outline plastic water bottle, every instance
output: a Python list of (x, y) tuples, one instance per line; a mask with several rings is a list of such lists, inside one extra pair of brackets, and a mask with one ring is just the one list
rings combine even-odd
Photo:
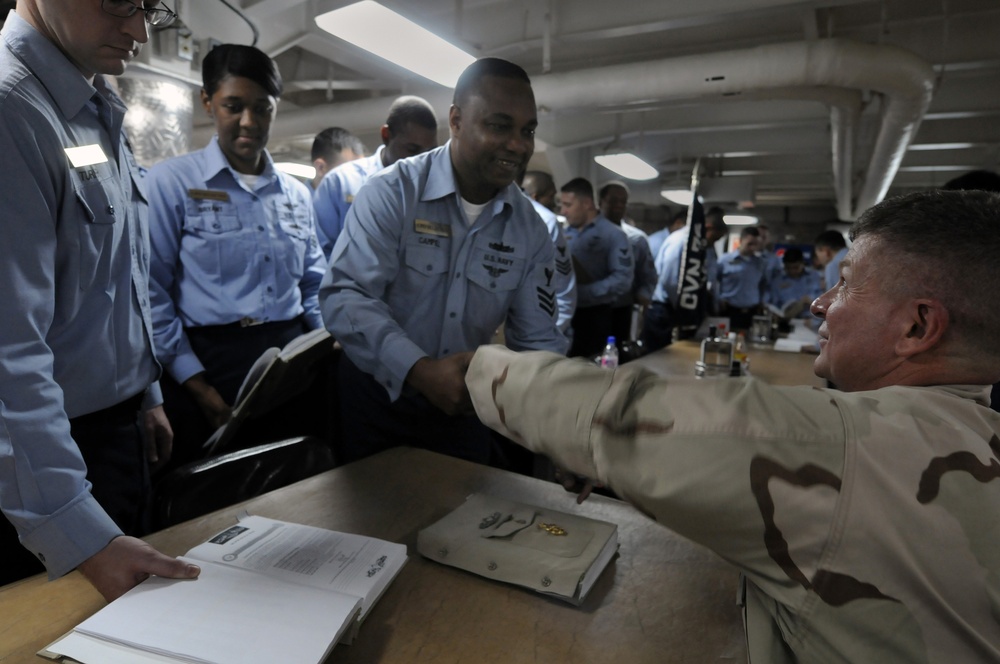
[(613, 369), (617, 367), (619, 358), (616, 344), (616, 340), (614, 336), (609, 336), (605, 347), (600, 358), (600, 365), (604, 368), (609, 368)]

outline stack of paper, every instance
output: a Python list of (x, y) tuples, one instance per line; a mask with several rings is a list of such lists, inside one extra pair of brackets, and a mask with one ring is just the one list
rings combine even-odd
[(86, 664), (133, 664), (149, 662), (197, 662), (245, 664), (285, 662), (321, 663), (341, 637), (357, 627), (407, 560), (405, 546), (371, 538), (251, 516), (189, 551), (186, 558), (203, 568), (197, 580), (172, 580), (153, 576), (85, 621), (40, 654), (51, 658), (68, 657)]

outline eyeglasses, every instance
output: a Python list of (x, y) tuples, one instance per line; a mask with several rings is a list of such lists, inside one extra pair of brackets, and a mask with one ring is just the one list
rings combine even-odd
[(102, 9), (107, 13), (117, 17), (124, 18), (132, 17), (138, 11), (143, 11), (146, 22), (150, 25), (160, 27), (170, 26), (178, 16), (166, 6), (153, 8), (145, 8), (129, 0), (102, 0)]

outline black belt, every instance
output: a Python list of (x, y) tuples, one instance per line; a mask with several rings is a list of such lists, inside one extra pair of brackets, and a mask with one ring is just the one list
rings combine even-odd
[(118, 421), (124, 422), (134, 420), (137, 414), (141, 410), (145, 391), (116, 404), (100, 410), (75, 417), (69, 419), (73, 425), (84, 425), (97, 422)]
[(197, 326), (186, 328), (188, 330), (203, 330), (208, 331), (215, 330), (230, 329), (251, 328), (266, 329), (270, 327), (283, 326), (295, 323), (299, 323), (303, 320), (303, 316), (301, 315), (292, 319), (277, 321), (264, 321), (248, 317), (244, 317), (237, 321), (231, 323), (215, 325)]

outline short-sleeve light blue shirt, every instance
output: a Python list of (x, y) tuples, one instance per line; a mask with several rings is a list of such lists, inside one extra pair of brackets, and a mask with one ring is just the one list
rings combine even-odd
[(70, 433), (69, 418), (104, 409), (145, 391), (160, 371), (153, 356), (147, 284), (149, 253), (144, 183), (121, 129), (126, 108), (100, 75), (90, 84), (73, 64), (49, 41), (14, 12), (8, 13), (0, 44), (0, 146), (5, 172), (0, 181), (0, 320), (0, 508), (18, 531), (23, 544), (44, 562), (51, 578), (64, 574), (97, 552), (121, 531), (92, 497), (84, 463)]
[(659, 251), (665, 241), (671, 233), (668, 226), (664, 228), (648, 235), (648, 242), (651, 254), (654, 259), (659, 255)]
[(614, 306), (630, 306), (633, 302), (650, 300), (657, 281), (657, 274), (647, 235), (641, 230), (627, 223), (623, 222), (620, 226), (627, 236), (632, 250), (634, 261), (634, 273), (631, 291), (617, 300)]
[(751, 308), (760, 305), (762, 301), (766, 266), (764, 261), (758, 255), (743, 256), (737, 249), (723, 255), (718, 261), (716, 272), (717, 293), (718, 300), (726, 302), (734, 307)]
[[(653, 293), (652, 301), (677, 307), (679, 299), (679, 279), (682, 262), (689, 235), (689, 227), (685, 226), (671, 233), (663, 243), (655, 260), (655, 265), (657, 273), (657, 284)], [(714, 281), (717, 268), (717, 255), (713, 246), (707, 246), (705, 250), (704, 276), (707, 290), (714, 292)]]
[(337, 238), (342, 231), (347, 212), (361, 187), (372, 175), (384, 169), (383, 160), (384, 144), (371, 156), (346, 162), (338, 166), (325, 175), (313, 195), (313, 200), (317, 222), (317, 232), (324, 255), (328, 257)]
[(575, 273), (565, 237), (555, 214), (540, 203), (529, 197), (530, 202), (547, 227), (556, 250), (555, 259), (556, 274), (553, 281), (556, 291), (556, 297), (558, 304), (557, 326), (565, 334), (569, 334), (577, 300)]
[[(765, 303), (782, 309), (789, 302), (807, 297), (810, 301), (822, 295), (819, 274), (806, 267), (802, 274), (798, 277), (791, 277), (783, 270), (769, 281), (765, 296)], [(803, 318), (810, 318), (811, 314), (807, 307), (799, 316)]]
[(417, 156), (400, 161), (370, 178), (355, 198), (333, 250), (320, 293), (324, 322), (353, 362), (383, 385), (393, 401), (398, 398), (411, 367), (422, 357), (438, 358), (473, 349), (489, 342), (502, 322), (506, 344), (514, 350), (549, 350), (564, 354), (569, 344), (556, 325), (555, 252), (551, 238), (529, 202), (514, 183), (501, 190), (470, 225), (462, 209), (451, 162), (449, 143)]
[(629, 293), (633, 283), (634, 267), (632, 252), (628, 238), (624, 231), (601, 214), (578, 229), (568, 225), (565, 230), (568, 245), (577, 269), (578, 307), (589, 307), (613, 303), (619, 298)]
[(158, 356), (179, 384), (204, 370), (185, 335), (184, 328), (235, 323), (246, 317), (258, 322), (285, 321), (303, 315), (310, 329), (322, 328), (317, 294), (326, 266), (316, 235), (314, 213), (308, 187), (274, 168), (270, 155), (264, 150), (265, 167), (252, 189), (242, 182), (214, 138), (204, 149), (156, 164), (148, 173), (152, 254), (150, 289), (153, 309), (154, 335)]

